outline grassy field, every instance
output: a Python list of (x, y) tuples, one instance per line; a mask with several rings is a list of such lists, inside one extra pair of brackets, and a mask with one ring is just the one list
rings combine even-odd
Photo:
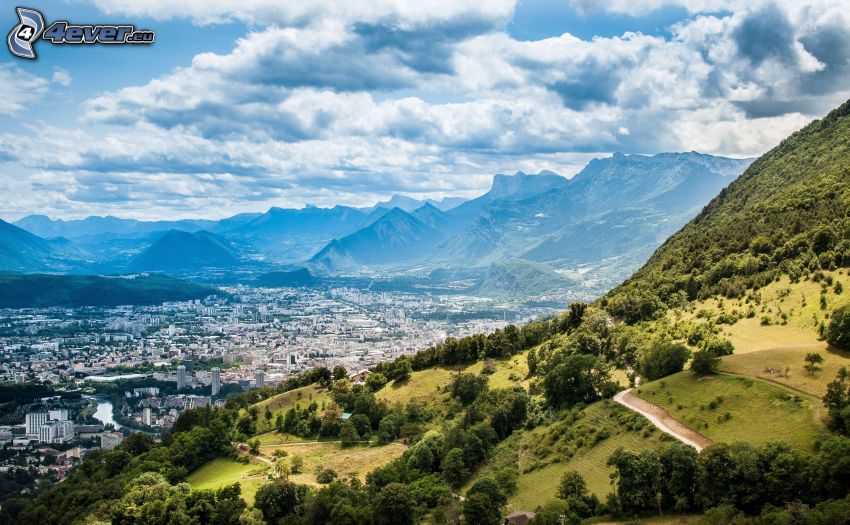
[(244, 464), (234, 460), (225, 458), (218, 458), (207, 463), (189, 475), (187, 481), (193, 489), (216, 489), (239, 482), (242, 490), (242, 496), (248, 504), (252, 504), (257, 490), (266, 480), (265, 474), (267, 466), (252, 463)]
[[(439, 367), (413, 372), (408, 380), (401, 382), (393, 382), (388, 384), (382, 389), (375, 393), (376, 397), (392, 405), (397, 402), (406, 403), (411, 400), (417, 400), (432, 406), (439, 406), (448, 395), (443, 391), (451, 382), (453, 375), (463, 372), (480, 374), (485, 362), (480, 361), (465, 367)], [(509, 388), (515, 385), (521, 385), (527, 387), (528, 368), (525, 353), (520, 353), (510, 358), (493, 360), (496, 367), (496, 372), (488, 376), (488, 384), (491, 389), (502, 388)]]
[(538, 427), (530, 431), (520, 431), (498, 446), (491, 461), (469, 480), (461, 492), (469, 488), (474, 482), (483, 477), (492, 476), (498, 469), (508, 466), (517, 468), (520, 473), (517, 492), (509, 498), (508, 510), (531, 510), (554, 498), (562, 476), (569, 470), (576, 470), (584, 476), (590, 490), (602, 499), (611, 491), (610, 478), (611, 471), (606, 464), (613, 451), (620, 447), (634, 450), (655, 449), (671, 439), (661, 433), (642, 417), (621, 407), (610, 401), (603, 401), (589, 406), (585, 409), (562, 413), (559, 420), (545, 426)]
[[(850, 354), (821, 344), (819, 348), (810, 349), (794, 348), (780, 348), (729, 356), (722, 359), (720, 370), (725, 372), (761, 378), (819, 398), (825, 394), (827, 384), (835, 378), (840, 368), (850, 366)], [(817, 351), (824, 359), (820, 370), (811, 374), (804, 369), (804, 356), (811, 351)]]
[[(323, 403), (328, 403), (331, 399), (327, 389), (322, 388), (314, 384), (289, 391), (259, 402), (255, 406), (259, 409), (260, 413), (256, 422), (257, 432), (269, 432), (273, 427), (277, 415), (284, 415), (292, 407), (298, 405), (304, 407), (315, 401), (321, 409)], [(265, 419), (265, 409), (268, 407), (272, 412), (272, 417), (268, 420)]]
[[(529, 381), (527, 380), (528, 372), (526, 353), (521, 353), (508, 359), (494, 360), (493, 362), (496, 367), (496, 372), (488, 376), (488, 380), (489, 388), (493, 389), (502, 388), (510, 388), (518, 384), (527, 387)], [(476, 374), (480, 374), (484, 366), (484, 360), (470, 365), (464, 371)]]
[(398, 402), (405, 403), (414, 399), (426, 402), (440, 398), (442, 389), (450, 383), (452, 375), (458, 373), (456, 369), (440, 367), (413, 372), (408, 380), (401, 382), (391, 382), (375, 393), (376, 398), (391, 404)]
[[(828, 323), (828, 314), (835, 307), (850, 302), (850, 292), (834, 293), (834, 284), (840, 282), (846, 289), (850, 284), (850, 276), (839, 272), (824, 272), (832, 279), (833, 285), (828, 285), (824, 282), (803, 281), (791, 283), (789, 277), (783, 277), (759, 290), (752, 298), (733, 299), (715, 298), (694, 302), (685, 310), (675, 310), (670, 313), (670, 319), (679, 319), (699, 323), (717, 320), (721, 314), (740, 314), (745, 316), (733, 324), (721, 325), (721, 335), (734, 343), (736, 355), (775, 349), (797, 349), (804, 355), (806, 351), (826, 351), (826, 344), (819, 339), (818, 329), (821, 323)], [(752, 308), (754, 316), (749, 318), (744, 315)], [(824, 299), (823, 308), (821, 302), (822, 295)]]
[(407, 447), (397, 443), (381, 446), (360, 446), (349, 448), (342, 448), (338, 443), (306, 443), (302, 445), (261, 446), (260, 451), (264, 456), (271, 457), (275, 451), (282, 450), (287, 453), (285, 460), (288, 464), (292, 457), (299, 456), (304, 460), (303, 472), (290, 476), (291, 481), (311, 485), (317, 485), (315, 478), (315, 472), (322, 468), (330, 468), (336, 471), (340, 477), (356, 477), (364, 481), (367, 473), (384, 464), (400, 456)]
[(821, 405), (819, 400), (805, 395), (799, 395), (766, 382), (755, 379), (726, 375), (720, 375), (704, 379), (696, 378), (692, 373), (685, 371), (642, 386), (634, 391), (636, 395), (666, 409), (671, 416), (717, 442), (746, 441), (758, 445), (773, 441), (785, 441), (801, 449), (810, 449), (818, 436), (825, 432), (820, 421)]

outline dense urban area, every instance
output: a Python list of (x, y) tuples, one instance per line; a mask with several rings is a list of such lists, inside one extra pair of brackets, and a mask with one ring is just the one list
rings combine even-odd
[(520, 322), (551, 312), (548, 308), (510, 305), (465, 295), (440, 296), (402, 292), (374, 292), (345, 288), (322, 290), (237, 287), (223, 289), (228, 296), (150, 306), (19, 309), (0, 310), (0, 381), (23, 388), (50, 384), (48, 395), (26, 403), (16, 402), (13, 389), (0, 403), (0, 444), (6, 446), (0, 459), (0, 471), (19, 472), (32, 484), (41, 479), (57, 481), (91, 449), (113, 449), (127, 432), (142, 430), (156, 437), (169, 428), (184, 410), (222, 403), (227, 394), (272, 385), (313, 367), (345, 367), (354, 379), (374, 365), (426, 348), (450, 338), (490, 332), (511, 322)]

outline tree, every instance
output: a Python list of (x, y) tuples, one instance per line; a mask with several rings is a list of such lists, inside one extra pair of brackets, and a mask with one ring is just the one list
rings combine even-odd
[(681, 371), (690, 356), (690, 351), (682, 344), (673, 342), (666, 339), (657, 339), (644, 354), (640, 362), (639, 368), (642, 375), (648, 380), (652, 381), (672, 374)]
[(369, 418), (366, 414), (358, 413), (351, 416), (349, 420), (354, 426), (357, 433), (360, 438), (364, 438), (368, 436), (371, 431), (371, 422)]
[(387, 378), (382, 373), (376, 372), (371, 372), (366, 378), (365, 383), (368, 389), (373, 392), (376, 392), (382, 388), (387, 382)]
[(464, 404), (468, 404), (475, 400), (481, 393), (487, 389), (487, 378), (470, 373), (463, 373), (453, 376), (449, 389), (452, 396), (460, 401)]
[(277, 481), (262, 485), (256, 493), (254, 506), (261, 511), (264, 519), (270, 523), (274, 523), (291, 513), (299, 503), (299, 496), (297, 486), (293, 483), (289, 481)]
[(580, 525), (583, 519), (570, 510), (569, 506), (565, 501), (557, 500), (551, 500), (541, 507), (531, 522), (532, 525)]
[(502, 516), (502, 507), (496, 504), (488, 498), (486, 494), (480, 493), (475, 493), (464, 500), (462, 511), (465, 523), (479, 525), (500, 525)]
[(390, 483), (383, 487), (373, 501), (373, 523), (376, 525), (413, 525), (414, 521), (414, 502), (406, 486), (399, 483)]
[(850, 435), (850, 387), (847, 385), (850, 374), (846, 368), (842, 367), (839, 371), (835, 379), (827, 385), (827, 391), (823, 398), (824, 405), (828, 410), (829, 418), (828, 425), (832, 430), (846, 435)]
[(804, 359), (806, 364), (805, 363), (804, 368), (808, 371), (810, 375), (814, 375), (815, 372), (820, 369), (819, 364), (821, 364), (824, 360), (821, 354), (816, 352), (810, 352), (812, 353), (807, 353)]
[(260, 443), (258, 439), (255, 439), (249, 443), (249, 452), (253, 455), (258, 455), (260, 451)]
[(333, 370), (333, 379), (336, 381), (343, 379), (348, 378), (348, 372), (345, 367), (341, 365), (337, 365)]
[(709, 350), (703, 349), (694, 353), (690, 368), (693, 373), (698, 376), (704, 376), (713, 374), (716, 372), (720, 362), (720, 358), (713, 352)]
[(251, 509), (245, 508), (239, 518), (239, 525), (267, 525), (263, 518), (262, 512), (258, 508)]
[(844, 350), (850, 350), (850, 304), (833, 309), (826, 333), (826, 339), (829, 344)]
[(460, 448), (453, 448), (445, 455), (441, 464), (442, 473), (444, 478), (449, 485), (453, 487), (459, 487), (469, 474), (465, 464), (463, 452)]
[(566, 500), (572, 497), (584, 497), (587, 493), (586, 481), (577, 471), (569, 470), (562, 476), (558, 491), (558, 498)]
[(727, 339), (716, 337), (709, 337), (702, 342), (701, 346), (702, 350), (706, 350), (711, 352), (718, 356), (732, 355), (734, 352), (734, 345)]
[(389, 415), (381, 419), (378, 430), (378, 441), (382, 444), (387, 444), (398, 438), (399, 426), (394, 415)]
[(359, 436), (355, 427), (351, 421), (345, 421), (342, 425), (339, 433), (339, 437), (341, 441), (341, 445), (344, 447), (348, 447), (354, 444), (359, 440)]
[(566, 357), (563, 363), (555, 367), (546, 374), (543, 384), (545, 396), (549, 405), (556, 407), (570, 406), (581, 402), (588, 403), (598, 399), (603, 385), (609, 378), (609, 372), (603, 361), (591, 355), (577, 354)]
[(499, 506), (504, 506), (507, 502), (507, 498), (501, 490), (497, 482), (491, 478), (482, 478), (473, 484), (473, 485), (467, 492), (467, 497), (477, 494), (484, 494), (492, 504)]

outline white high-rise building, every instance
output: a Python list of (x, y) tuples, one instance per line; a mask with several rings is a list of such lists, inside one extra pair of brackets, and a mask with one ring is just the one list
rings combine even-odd
[(255, 387), (260, 388), (264, 387), (264, 371), (262, 370), (256, 370), (255, 375)]
[(219, 392), (221, 387), (220, 371), (221, 372), (220, 368), (214, 367), (211, 371), (211, 392), (212, 396), (216, 396)]
[(38, 435), (38, 440), (45, 443), (52, 443), (57, 440), (58, 434), (58, 421), (48, 421), (40, 425)]
[(34, 436), (39, 434), (41, 425), (47, 422), (49, 416), (48, 412), (31, 412), (26, 414), (25, 418), (26, 428), (26, 433)]
[(57, 409), (55, 410), (49, 410), (48, 413), (49, 417), (47, 418), (50, 420), (69, 420), (69, 413), (67, 409)]
[(145, 407), (143, 410), (143, 423), (147, 426), (152, 426), (152, 411), (150, 407)]
[(179, 365), (177, 368), (177, 390), (181, 390), (185, 389), (187, 384), (186, 367), (183, 365)]

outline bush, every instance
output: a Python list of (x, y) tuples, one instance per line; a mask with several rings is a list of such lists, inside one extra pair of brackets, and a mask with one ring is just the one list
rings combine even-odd
[(326, 468), (319, 471), (316, 475), (316, 481), (321, 484), (328, 484), (332, 482), (339, 477), (335, 470), (328, 468)]
[(695, 375), (702, 376), (713, 374), (716, 372), (720, 362), (720, 358), (711, 351), (703, 349), (694, 353), (690, 368)]
[(645, 352), (640, 364), (640, 371), (646, 379), (652, 381), (672, 374), (681, 371), (690, 356), (690, 352), (684, 345), (667, 340), (656, 340), (649, 349)]
[(712, 337), (703, 341), (701, 348), (711, 352), (716, 356), (721, 356), (732, 355), (734, 352), (734, 346), (730, 340), (718, 337)]
[(833, 310), (829, 325), (826, 331), (826, 339), (829, 344), (844, 350), (850, 350), (850, 306), (841, 306)]

